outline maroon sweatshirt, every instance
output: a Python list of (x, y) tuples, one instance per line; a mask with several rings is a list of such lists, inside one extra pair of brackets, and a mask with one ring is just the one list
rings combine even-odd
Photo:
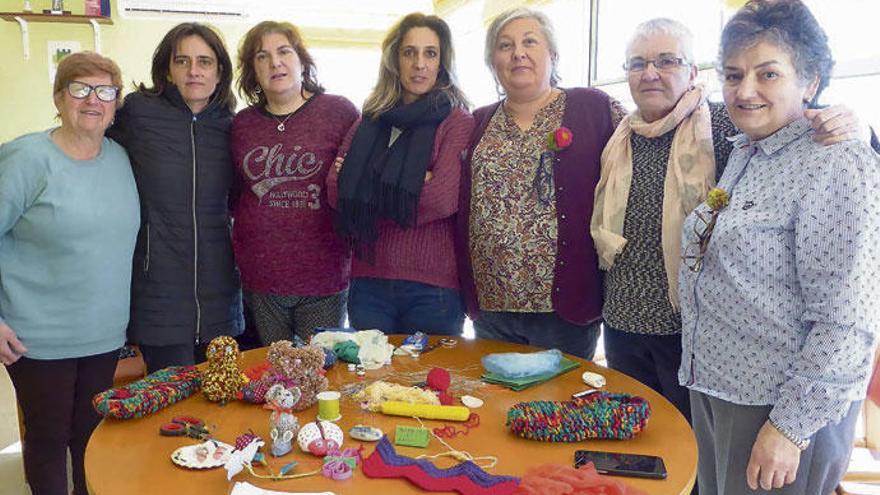
[(236, 173), (236, 186), (233, 191), (233, 245), (244, 288), (252, 292), (302, 296), (322, 296), (336, 293), (347, 288), (350, 274), (350, 253), (334, 233), (331, 209), (328, 204), (325, 183), (341, 144), (352, 124), (358, 117), (358, 111), (350, 101), (341, 96), (322, 94), (314, 97), (284, 122), (285, 132), (276, 129), (280, 120), (254, 108), (245, 109), (234, 118), (231, 131), (231, 150)]

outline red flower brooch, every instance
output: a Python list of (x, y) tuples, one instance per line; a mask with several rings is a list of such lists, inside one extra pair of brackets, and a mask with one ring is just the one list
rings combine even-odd
[(571, 145), (573, 141), (573, 134), (571, 130), (564, 126), (558, 128), (554, 131), (548, 133), (546, 139), (547, 149), (551, 151), (556, 152), (564, 149)]

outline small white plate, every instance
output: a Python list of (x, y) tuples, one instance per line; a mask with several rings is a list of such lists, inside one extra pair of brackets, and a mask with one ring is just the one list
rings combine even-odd
[(223, 466), (230, 457), (233, 447), (225, 443), (214, 441), (207, 441), (202, 443), (178, 448), (171, 455), (171, 459), (173, 463), (179, 466), (190, 469), (210, 469)]

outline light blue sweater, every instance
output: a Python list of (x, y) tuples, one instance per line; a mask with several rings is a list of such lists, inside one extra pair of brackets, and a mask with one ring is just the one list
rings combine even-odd
[(72, 160), (51, 141), (50, 131), (25, 135), (0, 146), (0, 320), (9, 325), (28, 349), (25, 357), (44, 360), (87, 356), (111, 351), (123, 345), (128, 322), (132, 255), (140, 221), (138, 194), (126, 152), (116, 142), (105, 138), (98, 156), (91, 160)]

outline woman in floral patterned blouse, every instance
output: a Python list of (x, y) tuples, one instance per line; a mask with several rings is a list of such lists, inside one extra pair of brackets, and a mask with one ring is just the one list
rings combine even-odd
[(602, 292), (596, 252), (588, 230), (602, 149), (624, 112), (617, 102), (597, 89), (559, 89), (557, 45), (550, 22), (543, 14), (527, 9), (515, 9), (499, 15), (487, 31), (485, 59), (503, 93), (503, 100), (475, 111), (476, 126), (463, 170), (457, 244), (462, 290), (469, 315), (475, 320), (476, 336), (558, 349), (584, 358), (592, 358), (600, 328)]

